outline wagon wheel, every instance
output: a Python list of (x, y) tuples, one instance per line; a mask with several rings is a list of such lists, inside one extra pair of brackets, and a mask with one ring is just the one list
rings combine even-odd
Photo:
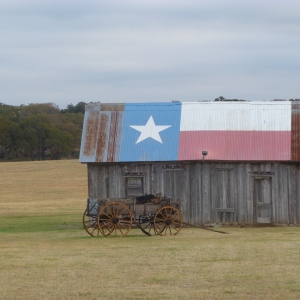
[(155, 235), (157, 234), (154, 226), (154, 220), (146, 220), (144, 223), (141, 217), (140, 215), (138, 222), (137, 220), (137, 224), (140, 229), (141, 229), (144, 234), (151, 236), (151, 235)]
[(94, 236), (99, 236), (98, 218), (97, 216), (88, 216), (87, 213), (87, 208), (84, 212), (83, 217), (83, 224), (84, 228), (89, 235)]
[(178, 209), (174, 207), (170, 206), (164, 206), (157, 212), (154, 218), (154, 226), (157, 233), (157, 234), (162, 235), (173, 235), (171, 236), (178, 234), (182, 227), (183, 220), (182, 219), (182, 215)]
[(114, 232), (116, 236), (124, 236), (128, 233), (131, 228), (132, 224), (132, 216), (131, 212), (128, 207), (124, 204), (120, 202), (110, 202), (102, 208), (98, 215), (98, 224), (100, 232), (105, 236), (109, 236), (110, 234)]

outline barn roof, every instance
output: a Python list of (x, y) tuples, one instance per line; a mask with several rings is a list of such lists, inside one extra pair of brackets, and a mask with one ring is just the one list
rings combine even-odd
[(102, 103), (91, 103), (86, 105), (80, 155), (80, 162), (86, 163), (93, 162), (122, 162), (181, 161), (202, 160), (204, 150), (208, 152), (205, 160), (240, 161), (300, 161), (300, 142), (298, 137), (300, 125), (300, 103), (288, 101), (236, 102), (225, 102), (190, 102), (106, 104)]

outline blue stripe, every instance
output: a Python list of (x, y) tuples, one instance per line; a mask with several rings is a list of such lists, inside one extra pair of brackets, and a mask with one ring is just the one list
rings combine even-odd
[[(120, 153), (120, 161), (128, 162), (131, 161), (159, 161), (178, 160), (178, 151), (180, 127), (181, 103), (140, 103), (138, 104), (126, 104), (125, 106), (123, 124), (123, 129)], [(140, 136), (141, 132), (131, 127), (132, 126), (145, 126), (151, 117), (151, 115), (156, 126), (171, 126), (157, 133), (156, 130), (148, 133), (151, 136), (147, 138), (137, 143)], [(162, 143), (151, 137), (155, 133), (159, 135)]]

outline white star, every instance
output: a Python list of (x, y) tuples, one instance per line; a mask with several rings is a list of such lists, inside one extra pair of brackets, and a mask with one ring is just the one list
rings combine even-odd
[(161, 143), (162, 143), (161, 136), (160, 138), (159, 132), (160, 132), (170, 127), (171, 127), (171, 125), (165, 126), (161, 126), (155, 125), (154, 121), (152, 116), (151, 115), (146, 124), (147, 125), (141, 126), (129, 126), (132, 128), (140, 132), (142, 132), (141, 133), (137, 141), (136, 140), (136, 144), (148, 138), (151, 138)]

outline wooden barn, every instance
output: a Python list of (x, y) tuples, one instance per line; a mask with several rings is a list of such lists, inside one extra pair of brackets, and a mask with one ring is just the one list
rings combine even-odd
[(138, 103), (116, 104), (92, 103), (86, 105), (80, 155), (80, 162), (88, 165), (88, 197), (93, 199), (98, 198), (122, 198), (135, 197), (139, 195), (160, 193), (170, 197), (179, 199), (181, 211), (185, 222), (196, 225), (232, 223), (245, 223), (300, 224), (300, 103), (292, 101), (232, 102), (198, 102)]

